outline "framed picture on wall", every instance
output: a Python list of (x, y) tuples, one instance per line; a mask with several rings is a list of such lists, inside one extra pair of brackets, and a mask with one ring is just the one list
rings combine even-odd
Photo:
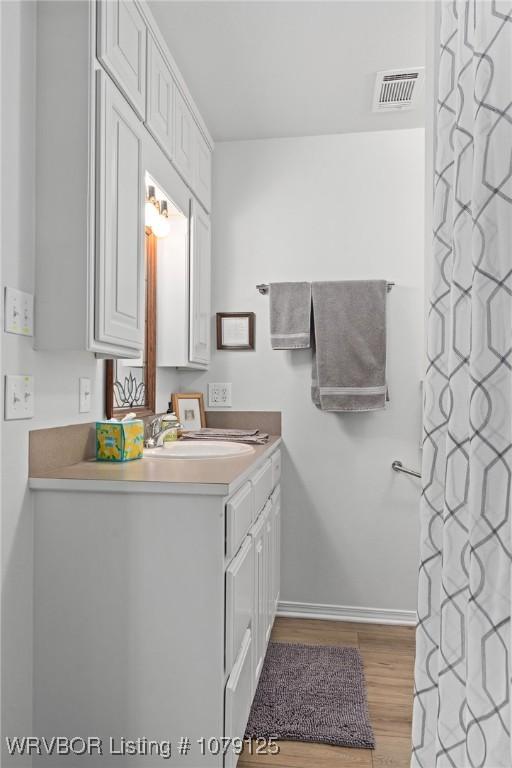
[(203, 393), (174, 393), (171, 399), (172, 407), (184, 430), (198, 430), (206, 426)]
[(255, 314), (252, 312), (238, 312), (236, 313), (217, 313), (217, 349), (222, 350), (254, 350), (255, 328)]

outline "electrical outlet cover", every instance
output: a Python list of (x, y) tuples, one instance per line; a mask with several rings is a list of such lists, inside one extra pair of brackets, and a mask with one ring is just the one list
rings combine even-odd
[(4, 328), (5, 332), (32, 337), (33, 335), (34, 295), (9, 287), (5, 287), (4, 315)]
[(208, 401), (209, 407), (232, 407), (232, 383), (208, 383)]
[(5, 420), (24, 419), (28, 419), (34, 417), (34, 377), (27, 375), (6, 375), (5, 380)]

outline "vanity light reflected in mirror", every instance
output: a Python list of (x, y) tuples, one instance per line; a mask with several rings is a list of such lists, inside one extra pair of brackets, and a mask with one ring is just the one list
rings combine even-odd
[(145, 224), (146, 228), (150, 229), (153, 235), (157, 238), (163, 238), (168, 236), (170, 232), (170, 222), (168, 213), (168, 202), (165, 198), (158, 200), (156, 196), (156, 190), (154, 185), (148, 185), (145, 204)]
[(168, 205), (166, 200), (160, 200), (160, 213), (156, 221), (152, 226), (152, 230), (155, 237), (160, 238), (167, 237), (170, 232), (170, 222), (168, 216)]
[(145, 204), (145, 227), (152, 228), (158, 219), (159, 213), (158, 202), (155, 195), (155, 187), (151, 185), (147, 187), (147, 194)]

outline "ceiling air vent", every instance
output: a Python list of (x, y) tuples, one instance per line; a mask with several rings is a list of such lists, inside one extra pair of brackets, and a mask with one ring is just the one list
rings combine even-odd
[(383, 71), (377, 73), (375, 85), (373, 104), (373, 111), (378, 112), (414, 109), (423, 85), (424, 67)]

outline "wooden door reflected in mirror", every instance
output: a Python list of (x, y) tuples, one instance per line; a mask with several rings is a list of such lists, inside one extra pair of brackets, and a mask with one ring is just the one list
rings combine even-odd
[(145, 232), (145, 341), (144, 348), (139, 359), (126, 359), (108, 360), (106, 366), (106, 419), (121, 418), (128, 413), (134, 412), (139, 416), (148, 416), (155, 413), (156, 390), (156, 263), (157, 239), (150, 229)]

